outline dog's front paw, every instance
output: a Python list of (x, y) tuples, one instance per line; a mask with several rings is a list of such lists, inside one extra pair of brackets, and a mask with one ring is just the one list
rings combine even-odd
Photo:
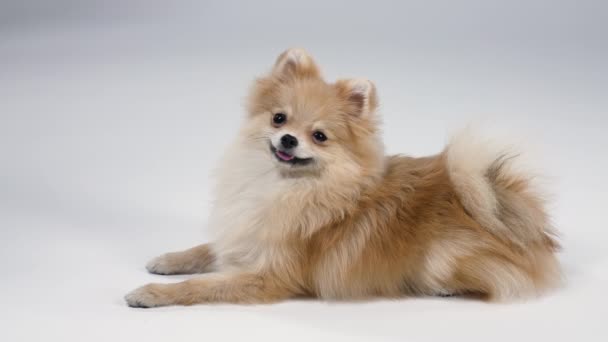
[(169, 275), (179, 273), (176, 267), (175, 263), (172, 259), (170, 253), (167, 253), (155, 258), (151, 260), (146, 264), (146, 268), (150, 273), (154, 274), (165, 275)]
[(167, 298), (163, 293), (161, 284), (149, 284), (133, 290), (124, 297), (126, 302), (130, 307), (141, 308), (149, 308), (168, 305)]

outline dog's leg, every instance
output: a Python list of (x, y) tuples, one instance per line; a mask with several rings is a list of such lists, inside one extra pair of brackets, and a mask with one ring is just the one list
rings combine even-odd
[(183, 251), (164, 254), (150, 261), (146, 266), (147, 270), (151, 273), (164, 275), (179, 274), (189, 274), (209, 272), (213, 270), (213, 265), (215, 258), (209, 244), (205, 244)]
[(126, 303), (132, 307), (146, 308), (173, 305), (189, 305), (207, 303), (270, 303), (291, 297), (294, 293), (284, 286), (279, 285), (274, 279), (254, 274), (234, 273), (215, 273), (199, 278), (171, 284), (148, 284), (133, 291), (125, 296)]

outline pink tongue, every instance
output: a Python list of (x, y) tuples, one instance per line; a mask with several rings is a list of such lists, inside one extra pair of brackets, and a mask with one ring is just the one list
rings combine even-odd
[(288, 161), (293, 159), (295, 157), (291, 155), (281, 151), (277, 151), (276, 153), (279, 158), (285, 161)]

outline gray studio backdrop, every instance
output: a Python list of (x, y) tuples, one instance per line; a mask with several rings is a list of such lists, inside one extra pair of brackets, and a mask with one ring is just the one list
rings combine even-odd
[[(546, 169), (554, 196), (550, 209), (567, 245), (562, 258), (572, 280), (569, 297), (557, 297), (573, 303), (595, 303), (594, 289), (600, 285), (607, 235), (602, 215), (606, 209), (608, 101), (607, 1), (314, 1), (184, 1), (130, 0), (66, 1), (0, 0), (0, 263), (4, 276), (0, 288), (6, 296), (2, 309), (10, 319), (26, 318), (39, 329), (26, 329), (30, 335), (63, 324), (44, 317), (66, 317), (45, 310), (73, 305), (75, 312), (91, 312), (93, 306), (110, 317), (127, 318), (110, 324), (144, 324), (123, 307), (121, 296), (132, 287), (154, 280), (144, 273), (143, 265), (150, 256), (205, 241), (205, 219), (210, 205), (210, 171), (237, 129), (243, 115), (243, 100), (251, 79), (269, 69), (277, 55), (289, 46), (305, 47), (316, 57), (328, 79), (363, 76), (375, 81), (380, 95), (387, 151), (421, 155), (439, 152), (451, 132), (474, 121), (498, 127), (532, 150), (539, 151), (542, 167)], [(513, 316), (518, 323), (535, 322), (549, 312), (557, 316), (545, 326), (563, 327), (577, 319), (566, 313), (587, 312), (573, 307), (568, 310), (542, 308)], [(421, 316), (412, 316), (409, 333), (427, 325)], [(38, 289), (49, 280), (61, 279), (62, 290)], [(333, 316), (314, 315), (320, 324), (340, 326)], [(429, 329), (444, 340), (453, 329)], [(100, 340), (112, 339), (110, 328), (99, 333)], [(498, 321), (483, 321), (488, 328), (501, 326)], [(577, 280), (592, 287), (578, 292)], [(432, 321), (452, 322), (448, 316), (439, 316)], [(204, 324), (206, 332), (220, 326)], [(598, 328), (592, 318), (583, 323)], [(351, 324), (360, 330), (371, 325)], [(94, 300), (84, 294), (94, 290)], [(20, 325), (10, 325), (9, 335)]]

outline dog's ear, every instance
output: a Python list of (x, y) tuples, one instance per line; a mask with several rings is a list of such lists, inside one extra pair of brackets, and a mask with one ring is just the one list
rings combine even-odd
[(272, 74), (281, 78), (293, 78), (291, 77), (305, 78), (309, 77), (314, 78), (320, 78), (320, 71), (313, 59), (304, 49), (298, 48), (291, 48), (282, 53), (277, 59), (273, 69)]
[(366, 79), (346, 79), (344, 80), (338, 80), (335, 85), (341, 97), (346, 101), (348, 109), (348, 113), (359, 118), (370, 118), (375, 115), (378, 103), (377, 95), (375, 85), (370, 81)]

